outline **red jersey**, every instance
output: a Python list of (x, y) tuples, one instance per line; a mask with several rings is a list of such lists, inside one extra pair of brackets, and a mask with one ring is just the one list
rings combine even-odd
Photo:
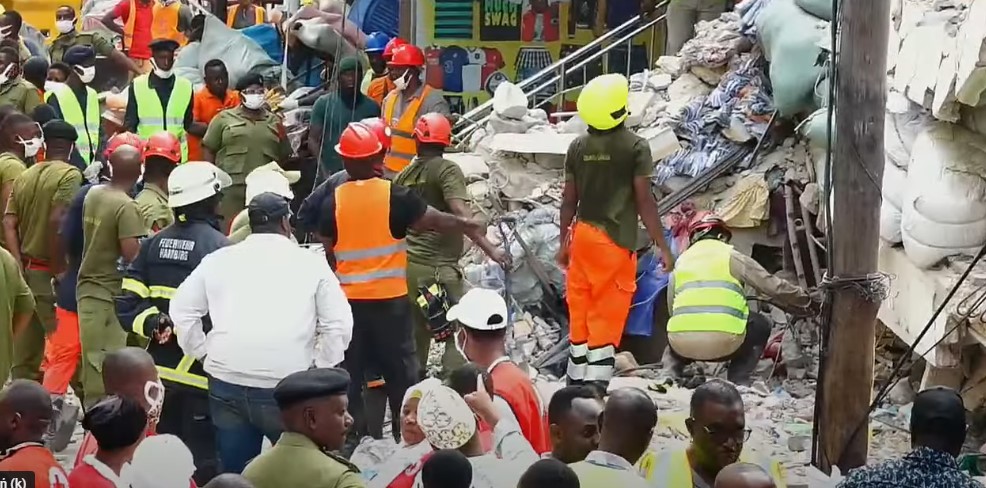
[(126, 488), (130, 485), (123, 482), (118, 475), (107, 466), (93, 457), (87, 457), (83, 464), (73, 469), (68, 479), (69, 483), (72, 488)]
[(125, 26), (130, 15), (135, 15), (133, 39), (128, 55), (135, 59), (145, 60), (151, 58), (151, 51), (149, 45), (153, 39), (151, 39), (152, 34), (153, 14), (154, 2), (148, 2), (146, 5), (139, 1), (135, 2), (136, 8), (136, 12), (131, 12), (130, 4), (132, 0), (121, 0), (113, 9), (114, 16), (122, 20)]
[(493, 365), (490, 372), (493, 382), (495, 394), (501, 396), (510, 406), (518, 421), (521, 432), (538, 454), (542, 454), (551, 450), (550, 440), (539, 397), (528, 375), (509, 360), (504, 360)]
[(67, 475), (49, 450), (40, 443), (29, 442), (17, 445), (7, 451), (7, 456), (0, 461), (0, 472), (20, 471), (25, 472), (33, 472), (35, 476), (34, 488), (69, 488), (69, 480)]
[[(98, 449), (98, 444), (97, 442), (90, 432), (87, 431), (80, 446), (75, 460), (73, 464), (73, 472), (83, 466), (87, 465), (85, 458), (96, 453)], [(149, 438), (157, 433), (149, 430), (145, 435)], [(194, 480), (190, 480), (190, 488), (197, 488)]]

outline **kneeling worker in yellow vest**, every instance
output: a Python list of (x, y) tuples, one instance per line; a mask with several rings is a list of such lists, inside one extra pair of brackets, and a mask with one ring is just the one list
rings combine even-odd
[(128, 100), (124, 120), (124, 130), (136, 133), (144, 140), (161, 131), (169, 131), (181, 141), (182, 153), (182, 161), (187, 160), (188, 152), (186, 133), (193, 123), (193, 86), (189, 80), (175, 75), (174, 70), (175, 53), (179, 47), (179, 43), (169, 39), (156, 39), (150, 45), (152, 55), (151, 62), (153, 69), (151, 73), (135, 78), (128, 90)]
[[(649, 450), (637, 463), (640, 474), (647, 479), (650, 487), (697, 488), (708, 488), (714, 486), (717, 475), (726, 467), (738, 461), (752, 462), (751, 457), (743, 453), (743, 447), (751, 432), (746, 426), (743, 399), (734, 385), (722, 380), (714, 379), (696, 388), (690, 400), (690, 417), (684, 422), (692, 438), (689, 446), (683, 449), (665, 450), (658, 453)], [(769, 473), (777, 488), (787, 488), (780, 463), (769, 460), (755, 463)]]
[(74, 127), (78, 136), (75, 148), (86, 167), (96, 159), (96, 151), (99, 143), (100, 113), (98, 95), (96, 91), (87, 85), (93, 81), (95, 74), (96, 52), (89, 46), (79, 45), (70, 48), (66, 51), (62, 61), (71, 68), (65, 83), (46, 93), (46, 103), (54, 109), (56, 119), (63, 119)]
[(748, 383), (768, 341), (771, 331), (771, 323), (763, 316), (749, 310), (744, 287), (749, 286), (784, 307), (792, 310), (807, 311), (812, 305), (812, 299), (804, 290), (770, 274), (755, 260), (737, 251), (728, 244), (732, 234), (723, 221), (711, 214), (690, 225), (690, 246), (679, 256), (669, 284), (669, 303), (672, 315), (668, 323), (668, 339), (672, 355), (677, 360), (673, 368), (678, 375), (688, 361), (728, 361), (727, 378), (737, 384)]

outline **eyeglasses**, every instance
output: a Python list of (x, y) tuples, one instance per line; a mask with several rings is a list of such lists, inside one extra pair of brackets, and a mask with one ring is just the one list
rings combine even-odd
[(731, 440), (735, 440), (744, 442), (748, 441), (751, 435), (752, 431), (751, 429), (747, 428), (731, 431), (725, 431), (713, 430), (703, 425), (703, 429), (709, 437), (718, 442), (726, 442)]

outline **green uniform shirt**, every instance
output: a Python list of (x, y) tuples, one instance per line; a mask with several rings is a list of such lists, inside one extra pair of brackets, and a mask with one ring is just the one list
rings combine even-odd
[[(443, 212), (451, 212), (448, 201), (454, 199), (468, 200), (465, 177), (460, 167), (454, 162), (438, 157), (424, 159), (417, 157), (394, 180), (395, 184), (410, 188), (431, 206)], [(409, 260), (420, 264), (456, 266), (463, 252), (464, 242), (462, 233), (442, 233), (430, 231), (422, 232), (409, 231), (407, 235), (408, 253)]]
[(154, 184), (146, 183), (144, 188), (137, 196), (135, 200), (146, 227), (149, 233), (155, 233), (168, 226), (174, 222), (174, 215), (172, 210), (167, 204), (168, 198), (166, 192)]
[(2, 187), (13, 182), (27, 167), (27, 166), (20, 158), (13, 154), (8, 152), (0, 153), (0, 187)]
[(341, 159), (335, 149), (343, 130), (352, 122), (356, 122), (368, 118), (379, 117), (381, 113), (379, 105), (371, 99), (360, 93), (354, 105), (343, 103), (338, 93), (329, 93), (317, 98), (311, 114), (310, 129), (322, 133), (320, 153), (320, 164), (321, 174), (327, 177), (342, 169)]
[(565, 161), (565, 172), (566, 182), (575, 182), (578, 193), (577, 219), (605, 231), (616, 244), (628, 250), (635, 250), (638, 233), (638, 216), (634, 197), (633, 180), (639, 176), (651, 176), (654, 164), (648, 142), (623, 127), (613, 131), (604, 133), (590, 133), (579, 137), (570, 144)]
[(121, 257), (120, 240), (144, 236), (147, 232), (136, 202), (125, 193), (107, 185), (93, 187), (86, 196), (83, 206), (83, 230), (84, 240), (83, 255), (78, 279), (77, 298), (94, 298), (112, 301), (114, 297), (121, 294), (122, 276), (118, 262)]
[(253, 484), (255, 488), (273, 488), (296, 487), (319, 488), (364, 488), (364, 483), (357, 468), (346, 460), (332, 454), (322, 452), (311, 440), (301, 434), (284, 432), (274, 446), (254, 459), (243, 472), (243, 476)]
[(268, 112), (263, 120), (254, 120), (247, 117), (239, 106), (238, 108), (224, 110), (211, 121), (202, 142), (203, 146), (209, 149), (215, 156), (215, 164), (230, 175), (234, 184), (244, 184), (246, 175), (256, 168), (274, 161), (282, 161), (290, 155), (290, 147), (278, 117)]
[(9, 252), (0, 247), (0, 383), (5, 383), (12, 366), (13, 350), (13, 336), (12, 323), (14, 314), (29, 314), (35, 309), (35, 300), (33, 295), (22, 275), (20, 266)]
[(52, 63), (61, 62), (66, 51), (70, 48), (79, 45), (86, 45), (91, 46), (97, 55), (107, 57), (111, 55), (115, 48), (111, 42), (101, 34), (97, 32), (80, 32), (73, 30), (72, 32), (59, 35), (52, 43), (48, 50)]
[(16, 78), (8, 83), (0, 86), (0, 106), (6, 105), (10, 105), (22, 113), (30, 115), (37, 106), (41, 104), (41, 98), (36, 88), (31, 84), (21, 78)]
[(19, 218), (17, 227), (22, 255), (42, 261), (48, 261), (48, 239), (49, 223), (52, 207), (58, 205), (69, 206), (72, 199), (81, 186), (83, 178), (81, 172), (75, 167), (62, 161), (47, 161), (33, 165), (16, 178), (6, 213), (15, 215)]

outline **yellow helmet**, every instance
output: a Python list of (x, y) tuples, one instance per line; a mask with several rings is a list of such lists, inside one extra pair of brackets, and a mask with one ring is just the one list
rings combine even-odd
[(629, 83), (626, 77), (621, 74), (604, 74), (596, 77), (589, 81), (582, 89), (577, 102), (577, 109), (580, 116), (589, 126), (597, 130), (609, 130), (621, 124), (628, 116), (627, 102), (628, 104)]

